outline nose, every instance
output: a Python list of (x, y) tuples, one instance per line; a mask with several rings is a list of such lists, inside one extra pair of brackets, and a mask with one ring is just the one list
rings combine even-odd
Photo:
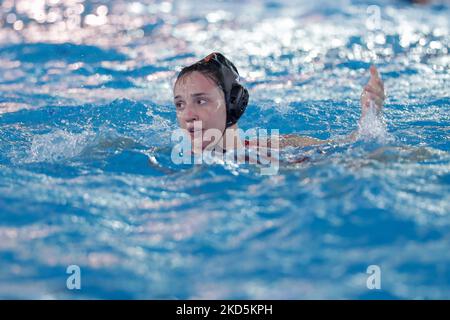
[(196, 108), (191, 105), (192, 104), (187, 104), (184, 111), (183, 116), (183, 117), (186, 122), (190, 122), (197, 121), (199, 120), (199, 116), (198, 116)]

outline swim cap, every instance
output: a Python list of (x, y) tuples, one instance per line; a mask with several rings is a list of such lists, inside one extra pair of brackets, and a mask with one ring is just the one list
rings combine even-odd
[(216, 66), (222, 78), (221, 80), (225, 97), (227, 113), (226, 128), (236, 123), (242, 115), (247, 107), (249, 96), (247, 89), (239, 83), (239, 74), (234, 64), (223, 55), (217, 52), (213, 52), (195, 64), (212, 64)]

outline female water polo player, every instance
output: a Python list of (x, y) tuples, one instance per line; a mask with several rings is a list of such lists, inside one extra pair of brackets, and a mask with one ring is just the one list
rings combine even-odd
[[(249, 97), (248, 91), (239, 81), (239, 74), (235, 65), (220, 53), (214, 52), (203, 59), (182, 69), (175, 82), (173, 92), (177, 118), (180, 128), (185, 130), (191, 139), (194, 153), (197, 151), (201, 152), (207, 148), (214, 148), (226, 152), (229, 145), (233, 146), (238, 149), (247, 148), (259, 148), (261, 141), (245, 139), (241, 140), (238, 128), (238, 121), (246, 109)], [(364, 120), (369, 110), (374, 107), (377, 115), (381, 113), (385, 97), (383, 84), (375, 67), (370, 68), (370, 80), (363, 90), (361, 97), (361, 116), (360, 121)], [(330, 140), (321, 140), (309, 137), (289, 134), (279, 136), (278, 146), (270, 146), (270, 142), (264, 146), (282, 148), (289, 146), (304, 146), (317, 145), (330, 142)], [(349, 141), (355, 137), (355, 132), (348, 137)]]

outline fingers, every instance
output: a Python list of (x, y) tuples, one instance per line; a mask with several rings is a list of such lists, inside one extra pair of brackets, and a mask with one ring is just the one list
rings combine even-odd
[(385, 99), (384, 86), (384, 85), (379, 75), (378, 71), (374, 65), (373, 64), (370, 68), (370, 78), (368, 84), (365, 86), (363, 91), (367, 91), (372, 93), (376, 95), (381, 99)]
[(378, 71), (374, 65), (371, 65), (370, 70), (371, 77), (372, 77), (381, 81), (381, 78)]
[(376, 90), (384, 93), (384, 86), (383, 82), (379, 79), (371, 77), (371, 78), (368, 83), (368, 87), (369, 86)]
[(381, 113), (384, 103), (385, 96), (384, 89), (384, 85), (377, 70), (375, 66), (372, 65), (370, 68), (370, 78), (366, 86), (364, 86), (361, 96), (361, 100), (360, 100), (362, 108), (361, 113), (361, 117), (366, 116), (367, 112), (373, 108), (374, 108), (377, 114)]
[(372, 86), (377, 85), (384, 89), (384, 85), (378, 72), (378, 71), (374, 65), (373, 64), (370, 68), (370, 72), (371, 76), (369, 82)]
[(379, 111), (382, 109), (384, 102), (384, 100), (377, 95), (366, 91), (362, 96), (361, 101), (362, 107), (364, 108), (362, 109), (371, 107), (370, 102), (373, 101), (378, 111)]
[(371, 77), (368, 83), (370, 85), (373, 87), (377, 87), (384, 91), (384, 85), (381, 79), (380, 78), (372, 77)]
[(377, 96), (381, 99), (385, 99), (385, 97), (384, 90), (378, 86), (374, 87), (369, 84), (364, 87), (364, 91), (365, 91), (369, 92)]
[(379, 77), (378, 71), (374, 65), (371, 65), (370, 67), (370, 71), (371, 75), (375, 77)]

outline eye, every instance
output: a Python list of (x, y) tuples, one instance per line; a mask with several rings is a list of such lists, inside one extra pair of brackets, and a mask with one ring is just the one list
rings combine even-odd
[(203, 99), (198, 99), (197, 102), (199, 105), (203, 105), (207, 103), (207, 100)]
[(181, 102), (176, 102), (175, 105), (177, 110), (181, 110), (183, 107), (183, 103)]

